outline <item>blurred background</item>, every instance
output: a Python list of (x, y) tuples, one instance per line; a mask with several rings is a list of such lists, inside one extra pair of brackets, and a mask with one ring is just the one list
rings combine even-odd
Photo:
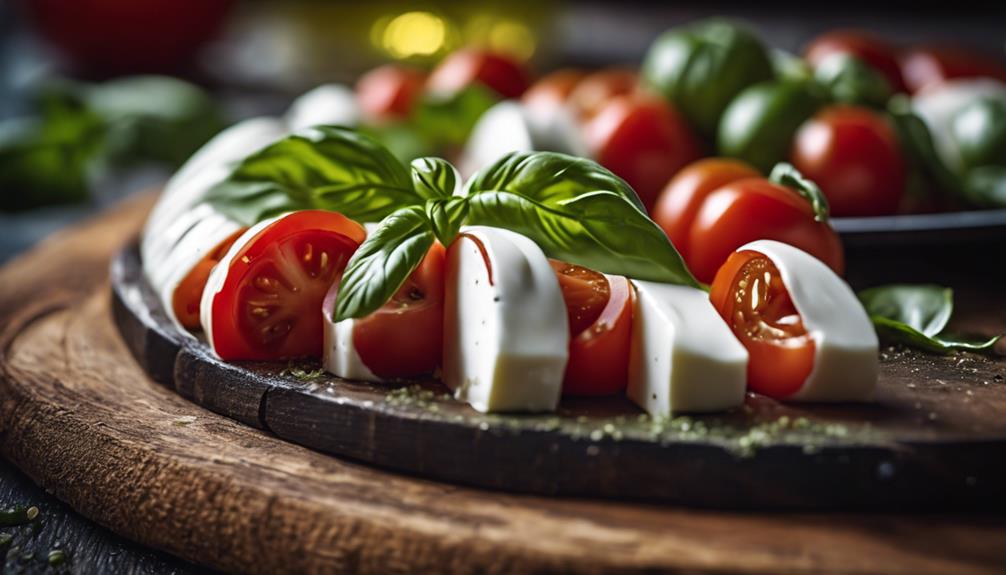
[[(823, 30), (848, 27), (868, 29), (896, 43), (955, 43), (1001, 57), (1006, 49), (1006, 10), (978, 2), (958, 2), (928, 9), (916, 3), (844, 2), (810, 7), (797, 3), (681, 2), (655, 4), (640, 2), (562, 2), (555, 0), (450, 3), (193, 0), (10, 0), (0, 3), (0, 263), (59, 228), (132, 193), (161, 183), (191, 152), (223, 126), (246, 116), (281, 113), (293, 97), (323, 82), (352, 83), (365, 71), (387, 61), (403, 61), (418, 67), (431, 67), (445, 55), (463, 46), (481, 46), (523, 61), (538, 75), (563, 65), (590, 68), (622, 64), (636, 68), (653, 39), (670, 27), (706, 16), (724, 15), (747, 22), (769, 46), (797, 52)], [(182, 82), (135, 76), (152, 74), (181, 78)]]

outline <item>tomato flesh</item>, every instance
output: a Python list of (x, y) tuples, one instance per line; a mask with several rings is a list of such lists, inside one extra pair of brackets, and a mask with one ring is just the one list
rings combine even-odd
[(755, 251), (743, 251), (733, 253), (717, 274), (712, 286), (710, 297), (713, 304), (749, 353), (748, 374), (748, 387), (754, 391), (776, 398), (785, 398), (797, 392), (803, 385), (813, 368), (816, 347), (793, 303), (779, 271), (769, 258)]
[(238, 247), (231, 260), (222, 287), (212, 301), (210, 336), (215, 352), (224, 360), (275, 360), (308, 357), (319, 358), (322, 352), (322, 303), (329, 288), (341, 275), (349, 258), (366, 236), (360, 225), (335, 212), (308, 210), (293, 213), (276, 220)]
[(590, 396), (615, 394), (625, 389), (627, 384), (632, 315), (632, 295), (631, 286), (626, 278), (619, 276), (608, 276), (583, 267), (556, 260), (549, 260), (557, 277), (567, 310), (570, 332), (569, 357), (563, 383), (563, 395)]
[(178, 322), (187, 329), (192, 330), (201, 328), (200, 309), (200, 304), (204, 289), (210, 274), (219, 261), (223, 259), (229, 249), (238, 238), (245, 232), (247, 228), (241, 228), (219, 244), (192, 268), (175, 289), (172, 299), (173, 311)]
[(388, 379), (412, 377), (433, 372), (441, 362), (443, 343), (445, 270), (445, 248), (436, 241), (422, 261), (388, 303), (372, 314), (356, 320), (353, 331), (353, 344), (361, 360), (377, 376)]

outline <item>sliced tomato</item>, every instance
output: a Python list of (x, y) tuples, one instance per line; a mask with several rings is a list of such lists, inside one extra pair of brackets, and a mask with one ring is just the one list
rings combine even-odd
[(349, 258), (367, 235), (362, 226), (336, 212), (316, 210), (305, 210), (285, 215), (264, 227), (253, 236), (233, 246), (227, 256), (228, 268), (213, 271), (225, 274), (220, 290), (213, 297), (207, 329), (213, 349), (224, 360), (274, 360), (307, 357), (320, 357), (322, 352), (322, 303), (329, 288), (341, 275)]
[(807, 331), (778, 270), (771, 260), (759, 252), (747, 250), (733, 253), (717, 273), (711, 287), (711, 302), (749, 352), (748, 387), (754, 391), (776, 398), (785, 398), (795, 393), (801, 388), (813, 369), (815, 353), (815, 343)]
[(652, 208), (660, 192), (674, 174), (684, 166), (699, 157), (699, 142), (684, 120), (668, 102), (648, 96), (634, 95), (617, 97), (608, 101), (594, 117), (584, 125), (584, 134), (589, 148), (598, 162), (628, 182), (638, 194), (647, 210)]
[(828, 57), (834, 54), (848, 54), (861, 60), (882, 74), (895, 92), (905, 92), (905, 85), (897, 57), (897, 51), (895, 47), (879, 37), (867, 32), (855, 30), (836, 30), (817, 37), (806, 49), (805, 58), (812, 67), (816, 67)]
[(247, 228), (242, 228), (235, 232), (219, 244), (194, 266), (178, 285), (173, 293), (172, 302), (173, 311), (178, 322), (187, 329), (192, 330), (201, 328), (200, 311), (200, 303), (204, 289), (211, 272), (218, 262), (222, 260), (235, 241), (245, 232)]
[(584, 267), (555, 260), (549, 260), (557, 276), (567, 310), (571, 337), (568, 361), (563, 386), (563, 393), (567, 395), (590, 396), (615, 394), (625, 389), (627, 384), (632, 315), (632, 287), (626, 278), (619, 276), (608, 276)]
[(374, 69), (363, 75), (356, 84), (357, 100), (365, 116), (371, 120), (384, 121), (408, 118), (425, 84), (425, 76), (421, 71), (399, 65), (389, 64)]
[(482, 50), (466, 49), (454, 52), (445, 58), (430, 74), (426, 86), (430, 92), (443, 96), (450, 96), (474, 84), (480, 84), (492, 90), (505, 99), (520, 97), (529, 86), (529, 75), (522, 65), (506, 56)]
[(652, 213), (653, 220), (661, 227), (678, 250), (683, 253), (687, 250), (687, 242), (691, 226), (696, 214), (708, 195), (714, 190), (733, 181), (760, 176), (759, 172), (753, 167), (739, 160), (724, 158), (705, 158), (690, 164), (676, 174), (660, 194)]
[(445, 272), (445, 249), (439, 242), (435, 242), (422, 261), (388, 303), (372, 314), (354, 321), (353, 344), (361, 360), (376, 375), (387, 379), (410, 377), (432, 373), (441, 363), (443, 340)]

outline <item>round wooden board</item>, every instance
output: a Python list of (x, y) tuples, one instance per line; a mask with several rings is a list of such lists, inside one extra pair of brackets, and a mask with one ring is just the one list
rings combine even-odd
[[(734, 513), (680, 509), (662, 505), (509, 494), (444, 484), (383, 471), (309, 450), (202, 408), (150, 380), (136, 364), (112, 320), (107, 267), (112, 256), (138, 229), (150, 203), (150, 197), (132, 202), (88, 224), (54, 238), (0, 270), (0, 450), (46, 488), (84, 514), (126, 536), (201, 563), (228, 570), (255, 573), (298, 572), (603, 572), (804, 573), (997, 573), (1006, 562), (1006, 521), (998, 515), (915, 515), (827, 513)], [(990, 490), (990, 504), (1002, 503), (1002, 487)], [(980, 479), (956, 489), (979, 488)], [(1001, 403), (986, 408), (1002, 414)]]

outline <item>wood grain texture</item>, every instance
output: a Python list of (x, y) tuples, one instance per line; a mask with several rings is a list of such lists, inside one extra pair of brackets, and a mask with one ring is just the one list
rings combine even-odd
[(710, 512), (651, 505), (514, 495), (448, 485), (385, 472), (317, 453), (201, 408), (147, 378), (116, 331), (111, 317), (107, 264), (112, 255), (139, 226), (150, 198), (126, 205), (96, 221), (58, 237), (0, 271), (0, 450), (24, 471), (79, 512), (128, 537), (206, 565), (248, 573), (360, 571), (370, 573), (444, 572), (497, 573), (573, 572), (790, 573), (998, 573), (1006, 562), (1006, 521), (1001, 516), (789, 513), (763, 514)]

